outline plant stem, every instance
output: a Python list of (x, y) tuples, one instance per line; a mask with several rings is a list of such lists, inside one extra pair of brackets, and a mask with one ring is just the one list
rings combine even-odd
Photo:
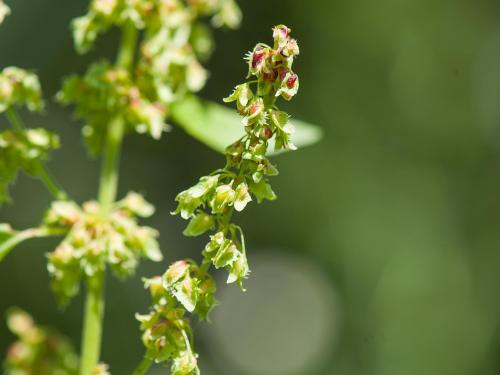
[(85, 305), (84, 326), (82, 341), (82, 352), (80, 368), (80, 375), (87, 375), (91, 374), (99, 362), (101, 342), (102, 332), (102, 321), (104, 313), (104, 301), (103, 288), (105, 272), (104, 270), (86, 279), (87, 292)]
[[(82, 347), (80, 375), (90, 375), (99, 362), (102, 333), (102, 323), (104, 312), (104, 287), (105, 269), (87, 280), (87, 291), (82, 342)], [(118, 174), (121, 145), (125, 130), (125, 122), (122, 116), (117, 115), (110, 122), (108, 126), (102, 165), (99, 190), (99, 199), (103, 216), (108, 217), (116, 198), (118, 183)], [(130, 70), (133, 63), (135, 49), (137, 38), (137, 31), (133, 24), (129, 23), (122, 28), (122, 40), (116, 63), (117, 67)]]
[[(67, 196), (66, 194), (54, 179), (49, 173), (42, 161), (38, 160), (36, 162), (36, 176), (39, 177), (47, 189), (53, 196), (55, 198), (59, 200), (66, 200)], [(6, 115), (9, 121), (14, 128), (18, 131), (24, 131), (25, 127), (21, 119), (14, 108), (10, 107), (6, 112)]]
[(45, 237), (52, 236), (58, 236), (66, 234), (68, 230), (62, 229), (57, 229), (41, 227), (42, 228), (32, 228), (17, 232), (0, 244), (0, 261), (16, 246), (20, 243), (26, 240), (33, 238)]
[[(119, 159), (122, 140), (124, 135), (125, 125), (123, 117), (117, 114), (111, 121), (108, 127), (106, 146), (104, 152), (99, 193), (99, 199), (103, 212), (107, 214), (115, 200), (118, 186), (118, 179)], [(137, 38), (137, 31), (134, 25), (129, 22), (123, 27), (122, 34), (122, 43), (118, 54), (116, 66), (125, 69), (129, 70), (132, 66)]]
[(107, 215), (110, 211), (115, 200), (118, 186), (119, 158), (122, 140), (124, 133), (124, 119), (120, 116), (116, 116), (109, 124), (107, 133), (106, 146), (104, 150), (99, 191), (99, 200), (103, 214)]
[(140, 364), (138, 366), (135, 370), (132, 375), (142, 375), (146, 373), (153, 363), (153, 362), (151, 359), (144, 357)]

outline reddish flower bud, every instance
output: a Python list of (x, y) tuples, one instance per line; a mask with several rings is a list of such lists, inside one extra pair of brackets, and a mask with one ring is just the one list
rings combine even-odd
[(268, 139), (270, 139), (272, 137), (273, 133), (271, 129), (269, 127), (265, 126), (261, 131), (261, 138)]
[(294, 73), (292, 73), (288, 79), (286, 83), (287, 87), (291, 89), (294, 87), (298, 79), (298, 76)]
[(249, 57), (249, 63), (250, 73), (257, 74), (263, 70), (266, 64), (267, 60), (270, 55), (270, 52), (268, 47), (264, 45), (257, 45), (251, 53)]

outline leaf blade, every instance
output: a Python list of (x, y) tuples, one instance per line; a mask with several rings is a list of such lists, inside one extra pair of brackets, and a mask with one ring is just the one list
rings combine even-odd
[[(194, 138), (203, 143), (217, 152), (224, 153), (226, 147), (238, 140), (244, 135), (244, 128), (241, 122), (241, 118), (236, 111), (222, 105), (202, 100), (194, 96), (188, 96), (172, 107), (172, 116), (174, 121), (190, 135)], [(293, 143), (299, 148), (306, 147), (319, 142), (323, 135), (322, 129), (316, 126), (300, 120), (292, 119), (291, 122), (295, 128), (295, 132), (292, 138)], [(274, 142), (271, 141), (268, 151), (268, 155), (273, 155), (282, 153), (284, 151), (274, 152)]]

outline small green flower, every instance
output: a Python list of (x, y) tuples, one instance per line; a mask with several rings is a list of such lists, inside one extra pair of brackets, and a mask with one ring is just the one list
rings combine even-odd
[(252, 201), (252, 199), (249, 193), (248, 185), (244, 182), (243, 182), (239, 184), (235, 190), (236, 195), (234, 203), (234, 207), (236, 211), (243, 211), (246, 206), (248, 202)]
[(258, 43), (248, 57), (249, 71), (249, 75), (258, 75), (271, 72), (270, 59), (272, 55), (272, 51), (270, 47), (262, 43)]
[(249, 188), (252, 193), (257, 199), (258, 203), (260, 203), (264, 200), (272, 200), (270, 201), (277, 199), (277, 197), (275, 193), (267, 182), (263, 180), (258, 181), (260, 182), (251, 182), (249, 186)]
[(40, 163), (48, 159), (49, 152), (59, 147), (59, 138), (54, 134), (44, 129), (11, 130), (6, 130), (0, 133), (0, 177), (0, 204), (9, 200), (8, 188), (10, 183), (15, 180), (19, 169), (29, 174), (36, 176), (40, 170)]
[(196, 357), (190, 349), (189, 350), (185, 350), (178, 353), (178, 355), (174, 358), (173, 363), (171, 369), (171, 375), (188, 375), (192, 374), (195, 370), (198, 374), (197, 367), (197, 361)]
[(250, 272), (246, 255), (241, 251), (238, 256), (232, 264), (229, 270), (229, 275), (227, 281), (228, 285), (229, 283), (238, 282), (239, 287), (244, 290), (242, 284), (243, 279), (247, 278)]
[(192, 217), (189, 223), (183, 232), (184, 236), (194, 236), (192, 237), (198, 236), (206, 232), (215, 228), (215, 220), (213, 216), (204, 212), (200, 212), (193, 217)]
[(250, 101), (253, 97), (253, 93), (248, 83), (246, 83), (236, 86), (232, 94), (229, 96), (223, 99), (224, 102), (229, 103), (235, 101), (237, 102), (238, 111), (242, 112), (246, 108)]
[(31, 111), (41, 111), (44, 105), (42, 97), (40, 83), (36, 75), (26, 70), (14, 67), (6, 67), (0, 74), (0, 113), (5, 111), (9, 108), (16, 105), (21, 106), (25, 106)]
[(11, 12), (9, 7), (1, 0), (0, 1), (0, 25), (4, 20), (10, 13)]
[(209, 314), (213, 308), (218, 304), (215, 298), (216, 286), (215, 282), (213, 278), (207, 275), (204, 280), (200, 282), (199, 287), (199, 292), (198, 301), (196, 305), (196, 312), (201, 320), (209, 320)]
[(103, 219), (101, 206), (95, 201), (85, 202), (81, 208), (72, 201), (55, 201), (45, 216), (44, 225), (50, 228), (65, 228), (69, 231), (61, 244), (52, 252), (48, 254), (48, 269), (51, 276), (53, 289), (60, 302), (65, 304), (78, 292), (80, 281), (83, 275), (90, 277), (110, 266), (115, 275), (122, 278), (132, 275), (137, 267), (140, 258), (144, 257), (154, 261), (162, 261), (162, 256), (157, 239), (159, 234), (153, 228), (138, 225), (137, 216), (147, 217), (154, 212), (154, 207), (147, 202), (137, 193), (131, 192), (123, 199), (116, 203), (108, 217)]
[(225, 185), (220, 185), (216, 188), (214, 196), (210, 204), (211, 208), (214, 213), (223, 213), (226, 208), (233, 205), (236, 195), (236, 194), (232, 187), (232, 184), (223, 184)]
[(253, 99), (247, 107), (245, 112), (246, 116), (242, 120), (243, 126), (250, 126), (254, 124), (262, 125), (266, 123), (267, 119), (267, 114), (265, 108), (264, 102), (262, 98)]
[(288, 37), (291, 31), (287, 26), (283, 25), (278, 25), (273, 28), (274, 49), (277, 50), (283, 49), (286, 45), (288, 41)]
[(6, 374), (26, 374), (49, 375), (57, 374), (72, 375), (76, 375), (78, 371), (78, 357), (69, 341), (62, 335), (50, 328), (38, 326), (29, 314), (17, 308), (13, 308), (7, 311), (7, 325), (10, 331), (17, 337), (17, 341), (12, 344), (9, 348), (5, 359), (4, 366)]
[(117, 207), (122, 208), (128, 211), (133, 215), (135, 215), (146, 218), (154, 214), (154, 206), (146, 201), (143, 196), (137, 193), (133, 192), (129, 192), (126, 197), (117, 203)]
[(241, 11), (240, 9), (234, 0), (219, 0), (219, 6), (217, 11), (212, 19), (212, 24), (217, 27), (226, 26), (233, 29), (237, 28), (240, 25), (242, 17)]

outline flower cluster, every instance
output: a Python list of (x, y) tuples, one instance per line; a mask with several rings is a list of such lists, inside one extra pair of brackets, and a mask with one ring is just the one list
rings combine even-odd
[[(179, 203), (174, 214), (179, 214), (185, 219), (191, 219), (183, 233), (187, 236), (197, 236), (209, 231), (217, 229), (217, 233), (213, 235), (203, 251), (204, 259), (202, 264), (212, 264), (217, 268), (225, 268), (229, 271), (228, 284), (237, 281), (242, 287), (242, 281), (249, 273), (243, 236), (239, 227), (229, 222), (231, 217), (233, 208), (241, 212), (252, 199), (249, 191), (249, 187), (245, 180), (230, 170), (219, 171), (214, 175), (202, 177), (196, 185), (178, 194), (176, 199)], [(207, 208), (211, 211), (206, 212), (203, 208)]]
[[(48, 158), (49, 151), (59, 147), (59, 138), (53, 133), (41, 128), (35, 129), (24, 129), (18, 122), (17, 116), (13, 120), (11, 112), (9, 119), (13, 122), (13, 129), (0, 132), (0, 204), (8, 199), (8, 185), (16, 176), (19, 170), (23, 169), (27, 174), (35, 175), (39, 172), (40, 162)], [(12, 67), (7, 67), (0, 72), (0, 113), (12, 110), (16, 106), (25, 106), (31, 111), (39, 111), (43, 109), (43, 102), (40, 83), (36, 75), (23, 69)], [(2, 9), (0, 4), (0, 15)]]
[(4, 364), (6, 370), (6, 374), (17, 375), (29, 375), (33, 374), (42, 375), (51, 375), (55, 374), (66, 375), (76, 375), (78, 368), (78, 358), (73, 348), (66, 338), (48, 328), (37, 326), (30, 315), (19, 309), (13, 309), (8, 312), (7, 322), (10, 331), (18, 337), (18, 340), (10, 346)]
[[(289, 115), (285, 112), (279, 110), (275, 105), (276, 98), (280, 96), (286, 100), (291, 100), (296, 94), (299, 88), (299, 79), (292, 69), (294, 58), (300, 53), (296, 40), (290, 37), (291, 30), (282, 24), (273, 28), (274, 48), (260, 42), (247, 56), (249, 67), (248, 77), (255, 77), (257, 79), (237, 86), (231, 95), (223, 100), (227, 102), (236, 102), (239, 113), (243, 116), (243, 122), (247, 136), (232, 146), (229, 150), (231, 161), (237, 164), (243, 159), (250, 159), (255, 161), (264, 160), (269, 140), (274, 137), (275, 150), (296, 148), (289, 140), (293, 132), (293, 127), (289, 122)], [(260, 166), (264, 171), (267, 167), (265, 162)], [(252, 83), (257, 86), (255, 92), (251, 87)], [(250, 141), (250, 147), (244, 143)]]
[(102, 148), (107, 126), (114, 116), (121, 115), (138, 133), (149, 133), (154, 139), (159, 139), (166, 126), (164, 122), (165, 108), (160, 102), (152, 102), (142, 96), (140, 90), (133, 82), (130, 74), (126, 69), (116, 68), (105, 62), (99, 62), (92, 65), (84, 77), (72, 76), (65, 80), (62, 90), (58, 94), (58, 100), (64, 104), (76, 104), (76, 115), (87, 122), (83, 128), (83, 135), (89, 150), (94, 154), (99, 154)]
[(185, 261), (180, 261), (173, 264), (164, 275), (145, 280), (145, 286), (149, 289), (153, 302), (149, 313), (144, 315), (137, 314), (136, 318), (141, 322), (141, 329), (143, 333), (142, 340), (147, 350), (146, 357), (158, 363), (171, 361), (171, 375), (183, 375), (200, 374), (197, 363), (197, 354), (193, 351), (192, 342), (192, 332), (189, 321), (186, 317), (186, 310), (192, 312), (195, 308), (201, 319), (206, 319), (208, 313), (214, 304), (215, 283), (209, 275), (201, 275), (202, 271), (193, 263)]
[[(242, 211), (254, 198), (259, 202), (266, 200), (274, 200), (276, 196), (266, 179), (279, 173), (266, 156), (271, 140), (274, 140), (276, 149), (295, 149), (289, 138), (293, 129), (289, 121), (289, 115), (277, 108), (275, 102), (277, 97), (281, 96), (288, 100), (296, 94), (298, 87), (298, 77), (292, 70), (293, 59), (298, 53), (297, 42), (290, 37), (290, 29), (283, 24), (273, 29), (274, 49), (260, 42), (249, 55), (249, 77), (255, 76), (255, 80), (237, 86), (226, 102), (236, 101), (238, 110), (243, 117), (242, 122), (245, 128), (245, 136), (226, 149), (227, 162), (225, 168), (201, 178), (197, 184), (179, 194), (176, 198), (178, 205), (175, 213), (190, 221), (184, 233), (189, 236), (196, 236), (211, 230), (217, 230), (203, 251), (204, 259), (203, 263), (211, 263), (217, 268), (225, 268), (229, 271), (228, 283), (237, 281), (240, 285), (249, 272), (243, 235), (240, 227), (230, 223), (233, 210)], [(252, 83), (257, 86), (255, 93), (251, 87)]]
[(216, 27), (225, 25), (233, 28), (239, 25), (241, 17), (241, 12), (233, 0), (110, 0), (92, 0), (87, 14), (78, 18), (73, 21), (73, 29), (76, 49), (81, 53), (87, 52), (93, 45), (97, 37), (108, 30), (112, 26), (131, 22), (139, 29), (145, 29), (147, 33), (158, 27), (158, 24), (169, 24), (173, 28), (189, 26), (189, 22), (200, 16), (207, 16), (212, 17), (212, 22)]
[(21, 105), (25, 106), (32, 111), (38, 111), (43, 109), (43, 103), (40, 84), (37, 76), (34, 74), (23, 69), (15, 67), (6, 67), (0, 74), (0, 113), (4, 112), (10, 107), (16, 105)]
[[(277, 26), (274, 30), (275, 46), (271, 48), (259, 43), (250, 56), (250, 75), (258, 78), (254, 81), (237, 86), (234, 93), (225, 101), (237, 101), (238, 110), (243, 116), (246, 135), (226, 150), (227, 162), (225, 168), (201, 178), (197, 184), (178, 194), (176, 198), (178, 205), (173, 214), (180, 214), (182, 218), (190, 220), (183, 234), (189, 236), (198, 236), (209, 231), (215, 232), (203, 250), (203, 259), (199, 267), (194, 260), (183, 260), (173, 263), (162, 276), (146, 280), (146, 286), (150, 289), (154, 304), (149, 315), (138, 315), (144, 333), (143, 340), (148, 351), (147, 356), (159, 362), (171, 359), (173, 363), (172, 374), (184, 375), (197, 373), (196, 360), (189, 339), (190, 328), (185, 316), (186, 312), (196, 314), (200, 320), (207, 320), (209, 312), (216, 304), (215, 294), (216, 286), (208, 271), (212, 265), (216, 268), (225, 268), (229, 273), (227, 283), (237, 282), (243, 289), (242, 283), (249, 273), (244, 237), (240, 227), (231, 222), (233, 211), (243, 211), (248, 203), (255, 199), (260, 202), (265, 199), (272, 200), (276, 198), (266, 178), (277, 174), (277, 170), (265, 156), (270, 140), (274, 139), (276, 148), (295, 148), (289, 139), (291, 132), (287, 114), (278, 110), (275, 104), (276, 97), (281, 96), (288, 100), (297, 93), (298, 79), (291, 69), (294, 57), (298, 54), (297, 42), (289, 37), (290, 31), (286, 26)], [(255, 93), (251, 90), (250, 83), (255, 83), (258, 89)], [(182, 371), (177, 367), (180, 362), (184, 365)]]
[(68, 78), (59, 96), (60, 101), (66, 104), (75, 104), (78, 117), (83, 118), (86, 122), (83, 133), (89, 147), (94, 154), (100, 152), (106, 127), (112, 116), (122, 115), (131, 128), (141, 133), (148, 133), (156, 139), (160, 138), (163, 131), (167, 129), (166, 121), (169, 105), (179, 99), (187, 92), (197, 92), (204, 86), (208, 75), (199, 60), (207, 57), (213, 50), (211, 32), (199, 19), (210, 16), (216, 25), (238, 26), (241, 17), (239, 9), (233, 0), (92, 0), (88, 13), (73, 22), (74, 39), (77, 50), (82, 53), (87, 52), (92, 46), (98, 36), (113, 26), (123, 26), (129, 24), (143, 31), (143, 39), (139, 47), (137, 66), (132, 72), (112, 67), (110, 63), (102, 62), (92, 65), (83, 78), (75, 76)]
[(158, 232), (150, 227), (138, 226), (137, 217), (147, 217), (153, 214), (154, 208), (137, 193), (129, 193), (123, 200), (116, 202), (109, 216), (104, 215), (98, 203), (94, 201), (84, 203), (82, 208), (73, 202), (67, 201), (57, 201), (53, 203), (45, 218), (45, 225), (50, 228), (67, 229), (68, 234), (59, 246), (52, 252), (48, 254), (49, 263), (48, 269), (51, 276), (53, 289), (61, 303), (65, 303), (78, 292), (80, 282), (82, 275), (90, 278), (99, 272), (103, 271), (108, 263), (116, 276), (125, 277), (134, 273), (140, 257), (145, 257), (155, 261), (160, 261), (162, 257), (157, 240)]
[(14, 180), (20, 168), (30, 175), (37, 175), (39, 172), (40, 161), (48, 158), (48, 152), (59, 147), (59, 140), (56, 135), (42, 128), (37, 129), (15, 130), (6, 130), (0, 133), (0, 203), (4, 202), (9, 200), (8, 187), (10, 181)]

